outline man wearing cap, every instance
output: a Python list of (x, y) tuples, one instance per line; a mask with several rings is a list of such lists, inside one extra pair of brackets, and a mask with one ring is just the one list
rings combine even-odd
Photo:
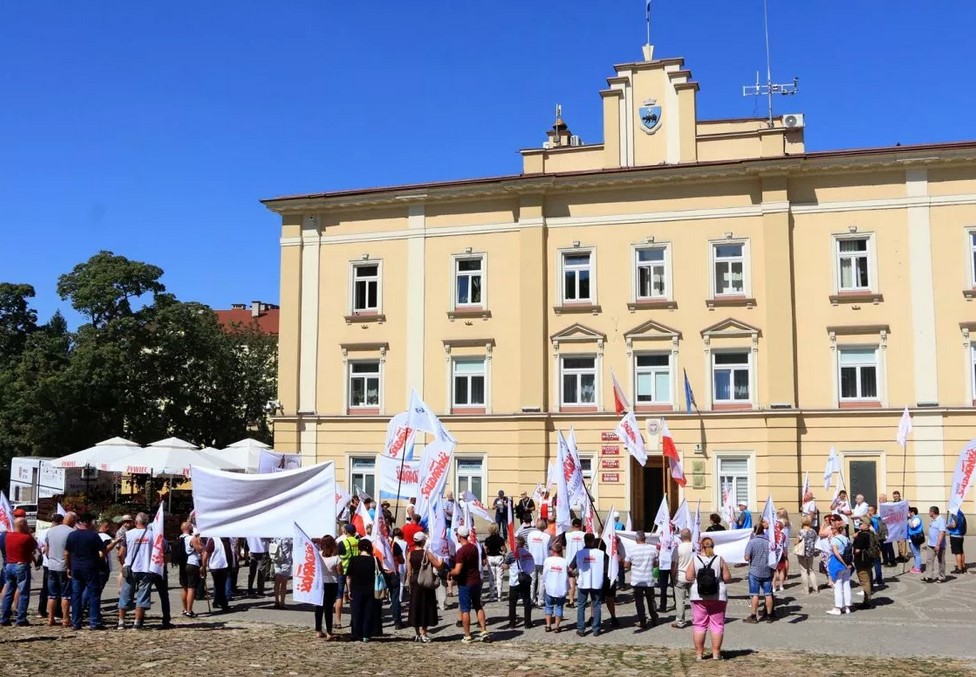
[(752, 529), (753, 524), (751, 512), (748, 509), (746, 501), (739, 501), (738, 505), (739, 509), (739, 514), (735, 522), (734, 529)]
[(457, 530), (458, 547), (455, 556), (455, 564), (451, 572), (458, 585), (459, 608), (464, 636), (462, 640), (465, 644), (473, 641), (470, 630), (470, 613), (473, 609), (477, 615), (478, 624), (481, 630), (480, 641), (490, 641), (490, 636), (487, 630), (486, 618), (481, 599), (482, 580), (481, 575), (481, 560), (479, 548), (475, 544), (468, 542), (469, 532), (468, 527), (462, 527)]
[(69, 614), (71, 594), (71, 584), (67, 574), (67, 569), (65, 559), (65, 546), (69, 535), (74, 532), (74, 527), (77, 517), (74, 512), (69, 512), (64, 515), (62, 524), (51, 528), (48, 532), (46, 537), (48, 561), (48, 625), (54, 625), (58, 609), (61, 613), (63, 627), (69, 627), (71, 623)]
[(854, 537), (852, 545), (854, 564), (858, 579), (861, 586), (864, 599), (860, 606), (861, 609), (868, 609), (874, 607), (871, 601), (872, 591), (872, 569), (874, 565), (874, 558), (871, 552), (878, 552), (880, 548), (878, 538), (872, 530), (871, 518), (865, 514), (858, 519), (858, 530)]

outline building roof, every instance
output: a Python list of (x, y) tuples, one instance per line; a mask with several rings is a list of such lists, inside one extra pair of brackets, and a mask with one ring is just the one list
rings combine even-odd
[(218, 309), (214, 311), (220, 323), (229, 330), (235, 327), (253, 327), (264, 333), (277, 336), (279, 332), (279, 322), (280, 308), (276, 305), (255, 301), (249, 306), (242, 304), (234, 304), (231, 309)]

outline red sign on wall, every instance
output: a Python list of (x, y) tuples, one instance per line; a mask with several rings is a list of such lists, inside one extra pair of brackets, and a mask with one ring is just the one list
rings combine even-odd
[(601, 447), (601, 454), (611, 456), (616, 456), (620, 454), (620, 447), (615, 445), (605, 445)]
[(611, 473), (603, 472), (605, 473), (601, 473), (601, 481), (604, 483), (620, 483), (620, 474), (615, 472)]
[(606, 442), (615, 441), (619, 441), (619, 437), (615, 433), (611, 432), (601, 432), (601, 441)]
[(606, 459), (601, 459), (601, 469), (607, 470), (608, 469), (612, 470), (616, 470), (620, 468), (620, 459), (608, 459), (604, 458)]

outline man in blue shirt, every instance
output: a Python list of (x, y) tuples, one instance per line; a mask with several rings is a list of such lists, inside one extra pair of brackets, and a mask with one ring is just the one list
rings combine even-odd
[(105, 545), (98, 533), (91, 529), (91, 515), (81, 515), (76, 525), (76, 529), (69, 534), (65, 542), (64, 561), (72, 586), (71, 613), (71, 624), (76, 631), (82, 628), (82, 613), (85, 602), (89, 607), (89, 623), (92, 630), (101, 629), (100, 596), (101, 592), (100, 575), (101, 562), (105, 557)]
[(739, 510), (739, 514), (735, 522), (734, 529), (752, 529), (753, 525), (751, 512), (748, 510), (746, 502), (740, 501), (738, 504)]
[(927, 540), (928, 552), (926, 559), (925, 574), (922, 580), (926, 582), (933, 580), (934, 566), (938, 563), (937, 583), (945, 582), (945, 561), (946, 527), (945, 519), (940, 516), (940, 509), (936, 506), (931, 506), (929, 511), (930, 521)]
[(758, 606), (760, 591), (765, 597), (765, 621), (773, 622), (773, 594), (772, 585), (773, 569), (769, 565), (770, 542), (767, 534), (768, 524), (760, 524), (756, 528), (752, 538), (746, 546), (744, 557), (749, 566), (749, 591), (751, 598), (751, 615), (743, 622), (748, 623), (755, 623), (759, 622), (758, 611)]
[(961, 574), (966, 573), (965, 555), (963, 549), (964, 536), (966, 535), (966, 519), (960, 508), (956, 514), (949, 517), (947, 527), (947, 533), (949, 537), (950, 552), (955, 556), (955, 567), (951, 572), (955, 574)]

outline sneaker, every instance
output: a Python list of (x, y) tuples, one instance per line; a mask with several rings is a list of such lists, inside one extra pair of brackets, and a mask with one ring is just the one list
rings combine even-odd
[(481, 642), (490, 643), (491, 639), (490, 634), (486, 631), (484, 631), (480, 633), (479, 639)]
[(429, 635), (422, 635), (421, 638), (421, 642), (424, 643), (430, 643), (432, 640)]
[(773, 614), (766, 614), (763, 619), (763, 621), (767, 623), (771, 623), (774, 622), (775, 618)]
[(585, 632), (582, 630), (577, 629), (576, 633), (579, 637), (583, 637), (585, 636)]
[(144, 626), (142, 622), (137, 622), (133, 624), (133, 629), (138, 631), (139, 630), (144, 630)]
[(462, 643), (468, 644), (473, 643), (474, 639), (471, 635), (467, 635), (462, 638)]
[(919, 569), (915, 567), (913, 567), (910, 571), (911, 574), (920, 574), (922, 573), (921, 569)]
[(842, 614), (842, 611), (838, 608), (835, 607), (827, 610), (826, 612), (829, 616), (830, 615), (838, 616)]
[(117, 625), (117, 630), (125, 630), (125, 625), (124, 621), (119, 621)]
[(592, 632), (593, 637), (597, 637), (601, 635), (602, 631), (598, 628)]
[(844, 607), (843, 613), (846, 614), (851, 614), (852, 612), (852, 611), (851, 607)]
[(742, 621), (745, 623), (750, 624), (754, 624), (758, 623), (758, 618), (754, 615), (750, 615), (750, 616)]

